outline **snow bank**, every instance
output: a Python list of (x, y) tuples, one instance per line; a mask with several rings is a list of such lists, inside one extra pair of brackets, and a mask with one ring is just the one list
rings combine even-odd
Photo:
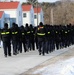
[(64, 68), (62, 71), (61, 75), (74, 75), (74, 65), (69, 65), (65, 67)]
[(74, 75), (74, 58), (73, 58), (69, 60), (68, 60), (65, 62), (66, 66), (62, 69), (61, 74), (62, 75)]
[(74, 58), (73, 58), (71, 59), (70, 59), (66, 61), (59, 61), (59, 62), (52, 65), (48, 65), (48, 66), (41, 69), (39, 69), (32, 74), (36, 74), (47, 75), (74, 75)]

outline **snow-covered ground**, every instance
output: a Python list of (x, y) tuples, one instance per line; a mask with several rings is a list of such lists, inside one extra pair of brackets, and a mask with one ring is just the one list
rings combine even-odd
[[(47, 65), (47, 66), (43, 67), (33, 72), (33, 74), (39, 74), (39, 75), (74, 75), (74, 56), (73, 55), (74, 54), (74, 50), (72, 49), (72, 52), (69, 52), (72, 53), (72, 57), (71, 54), (68, 53), (66, 54), (65, 57), (67, 57), (67, 58), (62, 58), (61, 60), (59, 56), (58, 61), (54, 63), (52, 63), (51, 65)], [(61, 56), (61, 57), (64, 57), (64, 56)], [(68, 56), (66, 55), (69, 54)], [(73, 53), (72, 53), (73, 52)], [(68, 58), (69, 57), (69, 58)], [(59, 59), (60, 59), (60, 60)], [(64, 59), (64, 60), (63, 60)]]
[(41, 69), (39, 69), (32, 74), (34, 74), (47, 75), (74, 75), (74, 58), (72, 58), (65, 61), (59, 61), (59, 62), (52, 65), (47, 66)]
[[(0, 75), (18, 75), (36, 66), (48, 60), (61, 54), (67, 51), (72, 48), (74, 47), (72, 45), (72, 47), (65, 49), (57, 50), (51, 53), (47, 54), (44, 56), (40, 55), (42, 56), (38, 55), (38, 51), (37, 50), (33, 51), (28, 51), (30, 52), (24, 53), (24, 52), (15, 56), (13, 54), (12, 57), (9, 57), (5, 58), (3, 54), (3, 50), (4, 49), (0, 48)], [(43, 72), (42, 75), (49, 75), (48, 73), (52, 73), (50, 75), (54, 75), (55, 72), (55, 75), (59, 75), (58, 73), (60, 73), (60, 75), (65, 75), (66, 75), (67, 71), (68, 72), (71, 71), (71, 73), (74, 71), (74, 66), (73, 61), (74, 63), (74, 58), (67, 61), (63, 62), (62, 63), (63, 67), (61, 69), (60, 64), (61, 66), (61, 61), (60, 61), (57, 63), (56, 63), (53, 65), (47, 66), (34, 72), (34, 74), (35, 74), (42, 71)], [(53, 66), (53, 70), (52, 71), (52, 66)], [(67, 74), (68, 75), (72, 75), (71, 74)]]

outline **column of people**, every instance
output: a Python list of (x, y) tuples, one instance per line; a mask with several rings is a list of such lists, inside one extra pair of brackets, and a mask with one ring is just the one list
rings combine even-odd
[[(43, 25), (43, 24), (41, 21), (40, 23), (37, 27), (33, 27), (31, 23), (30, 25), (30, 27), (27, 23), (24, 28), (23, 24), (21, 27), (18, 27), (18, 25), (14, 23), (13, 23), (11, 28), (8, 28), (8, 24), (6, 23), (4, 24), (4, 28), (2, 29), (0, 29), (0, 37), (3, 42), (4, 55), (5, 57), (9, 56), (16, 55), (23, 52), (23, 48), (24, 50), (24, 52), (27, 52), (31, 50), (36, 50), (34, 49), (38, 50), (40, 56), (41, 55), (45, 55), (46, 53), (48, 54), (54, 51), (56, 50), (54, 49), (60, 50), (58, 49), (69, 47), (69, 46), (74, 44), (74, 26), (71, 25), (71, 24), (64, 26), (66, 25), (53, 25), (55, 26), (49, 25)], [(12, 47), (13, 47), (11, 50), (11, 45), (12, 43)], [(12, 54), (11, 51), (13, 49), (12, 53), (13, 52)], [(22, 46), (23, 44), (23, 47)]]

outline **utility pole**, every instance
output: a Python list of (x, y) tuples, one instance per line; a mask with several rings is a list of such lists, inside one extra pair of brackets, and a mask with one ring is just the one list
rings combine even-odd
[(54, 21), (53, 14), (53, 7), (51, 10), (51, 24), (54, 25)]

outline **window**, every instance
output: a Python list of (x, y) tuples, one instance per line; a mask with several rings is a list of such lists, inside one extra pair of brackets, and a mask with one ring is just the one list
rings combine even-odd
[(27, 17), (27, 14), (25, 13), (23, 13), (23, 17)]
[(37, 15), (34, 15), (34, 19), (37, 19)]

